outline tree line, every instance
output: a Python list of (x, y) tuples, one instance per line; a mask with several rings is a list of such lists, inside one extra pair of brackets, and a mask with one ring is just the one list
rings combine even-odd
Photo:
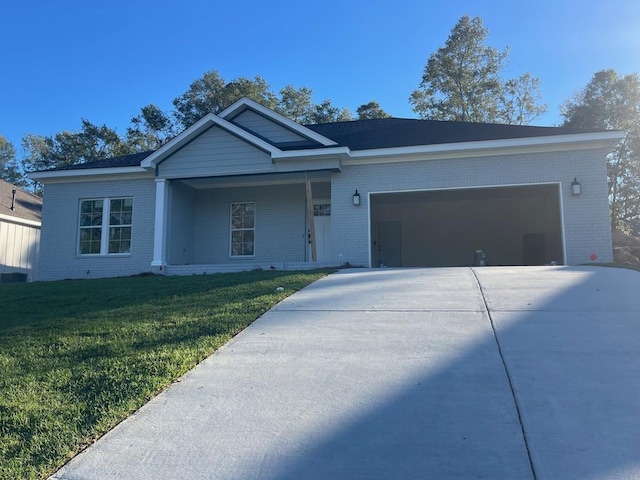
[[(18, 156), (15, 147), (0, 134), (0, 177), (14, 184), (39, 192), (39, 186), (28, 181), (24, 172), (63, 167), (105, 158), (157, 149), (208, 113), (219, 113), (240, 98), (247, 97), (301, 124), (312, 124), (391, 117), (375, 100), (359, 106), (354, 115), (348, 108), (336, 106), (329, 98), (315, 104), (311, 88), (288, 85), (275, 92), (266, 80), (257, 74), (254, 78), (241, 77), (228, 81), (213, 69), (192, 82), (186, 91), (172, 100), (173, 110), (166, 112), (152, 104), (143, 106), (122, 135), (108, 125), (96, 125), (84, 118), (78, 131), (63, 131), (50, 136), (27, 134), (22, 139), (22, 155)], [(547, 110), (540, 93), (540, 79), (526, 72), (515, 78), (504, 78), (502, 74), (510, 49), (499, 50), (487, 44), (488, 32), (481, 18), (465, 15), (454, 26), (443, 46), (429, 56), (420, 82), (408, 99), (414, 112), (422, 119), (527, 125)], [(561, 106), (562, 125), (566, 127), (625, 130), (628, 136), (609, 154), (607, 166), (613, 228), (627, 230), (640, 228), (640, 78), (637, 73), (619, 76), (613, 69), (595, 72), (587, 85)]]

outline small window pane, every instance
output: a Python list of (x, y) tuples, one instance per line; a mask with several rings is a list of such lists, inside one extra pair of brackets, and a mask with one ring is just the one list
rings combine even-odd
[(252, 256), (254, 253), (254, 230), (241, 230), (232, 232), (232, 256)]
[(107, 252), (111, 254), (126, 253), (130, 253), (130, 249), (131, 227), (111, 227), (109, 233), (109, 252)]
[(330, 216), (331, 212), (331, 209), (330, 204), (317, 204), (315, 205), (314, 206), (314, 216)]
[(101, 245), (101, 228), (85, 228), (80, 230), (80, 239), (79, 246), (80, 254), (99, 254)]
[(244, 203), (242, 204), (232, 204), (232, 217), (231, 221), (233, 229), (254, 228), (254, 203)]
[(102, 200), (90, 200), (88, 201), (82, 201), (81, 203), (80, 226), (96, 226), (102, 224), (103, 202)]

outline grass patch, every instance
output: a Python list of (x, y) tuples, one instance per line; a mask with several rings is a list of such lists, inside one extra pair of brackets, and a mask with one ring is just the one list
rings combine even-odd
[[(184, 277), (142, 277), (21, 284), (0, 284), (0, 479), (39, 479), (51, 474), (84, 447), (113, 427), (182, 375), (192, 368), (279, 301), (325, 274), (321, 272), (256, 271), (230, 274)], [(278, 286), (284, 287), (284, 292), (275, 292)]]

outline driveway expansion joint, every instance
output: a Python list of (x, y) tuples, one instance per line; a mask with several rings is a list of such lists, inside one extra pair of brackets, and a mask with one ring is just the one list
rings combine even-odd
[(533, 480), (538, 480), (538, 478), (533, 461), (528, 439), (521, 412), (521, 408), (518, 400), (510, 373), (505, 359), (491, 312), (481, 283), (475, 268), (470, 268), (471, 271), (474, 277), (485, 308), (485, 313), (489, 320), (500, 358), (503, 365), (516, 410), (528, 458)]

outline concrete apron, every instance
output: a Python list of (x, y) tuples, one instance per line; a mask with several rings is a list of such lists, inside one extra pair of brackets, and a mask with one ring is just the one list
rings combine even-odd
[[(612, 291), (610, 269), (552, 268), (485, 268), (352, 270), (339, 272), (313, 284), (272, 309), (215, 354), (51, 477), (64, 480), (118, 478), (125, 479), (423, 479), (637, 478), (640, 431), (637, 420), (640, 398), (637, 372), (639, 303), (620, 293), (614, 303), (601, 302)], [(640, 286), (640, 273), (615, 271), (634, 286)], [(600, 298), (579, 294), (584, 289), (602, 292)], [(609, 307), (622, 304), (612, 316)]]

